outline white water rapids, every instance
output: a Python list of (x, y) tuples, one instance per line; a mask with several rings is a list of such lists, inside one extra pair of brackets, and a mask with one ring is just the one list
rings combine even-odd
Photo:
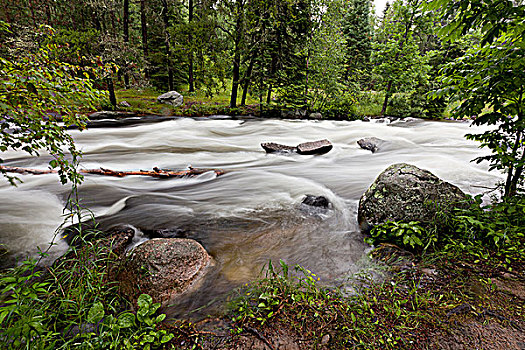
[[(173, 120), (115, 127), (104, 127), (72, 133), (84, 155), (81, 164), (83, 168), (107, 168), (117, 170), (150, 169), (155, 166), (164, 169), (185, 169), (189, 165), (198, 168), (221, 168), (227, 173), (219, 177), (209, 173), (190, 179), (161, 179), (139, 176), (121, 178), (87, 175), (80, 189), (81, 202), (95, 213), (104, 228), (119, 224), (131, 225), (142, 231), (165, 229), (181, 232), (187, 237), (198, 240), (212, 256), (216, 264), (214, 270), (188, 308), (198, 306), (212, 299), (214, 295), (255, 278), (270, 259), (275, 262), (282, 259), (289, 264), (300, 264), (315, 272), (325, 281), (340, 279), (357, 272), (366, 261), (366, 246), (357, 227), (357, 205), (360, 197), (381, 171), (393, 163), (405, 162), (429, 170), (442, 179), (458, 186), (467, 193), (478, 194), (502, 179), (501, 174), (488, 172), (486, 165), (469, 162), (476, 157), (487, 153), (477, 143), (464, 139), (464, 133), (478, 131), (465, 123), (419, 121), (373, 122), (206, 119), (181, 118)], [(19, 256), (36, 254), (38, 246), (44, 250), (62, 221), (62, 210), (69, 191), (68, 186), (61, 186), (56, 175), (18, 175), (24, 181), (16, 189), (3, 180), (0, 184), (0, 243)], [(274, 142), (291, 145), (327, 138), (335, 146), (328, 154), (317, 156), (266, 154), (260, 146), (261, 142)], [(34, 158), (21, 153), (2, 153), (6, 165), (36, 168), (47, 168), (48, 157)], [(326, 212), (308, 210), (300, 204), (306, 194), (326, 196), (334, 206)], [(361, 149), (356, 143), (360, 138), (374, 136), (389, 142), (376, 153)], [(58, 240), (50, 255), (55, 257), (67, 248), (67, 244)]]

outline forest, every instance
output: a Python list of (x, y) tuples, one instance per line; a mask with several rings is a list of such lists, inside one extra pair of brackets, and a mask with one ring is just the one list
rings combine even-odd
[[(0, 206), (0, 349), (508, 349), (525, 347), (525, 115), (525, 5), (523, 0), (392, 0), (379, 12), (371, 0), (4, 0), (0, 2)], [(156, 97), (171, 90), (181, 93), (184, 101), (178, 106), (163, 105)]]
[[(246, 105), (249, 101), (267, 106), (323, 112), (328, 116), (351, 115), (358, 101), (371, 100), (381, 108), (373, 114), (408, 115), (424, 117), (441, 117), (447, 102), (444, 97), (428, 100), (427, 94), (444, 86), (440, 71), (484, 40), (479, 31), (466, 31), (456, 40), (445, 40), (438, 32), (454, 24), (453, 18), (439, 10), (441, 4), (425, 10), (423, 1), (396, 1), (387, 4), (381, 15), (376, 15), (371, 1), (319, 1), (193, 1), (133, 1), (99, 0), (85, 2), (83, 1), (10, 1), (3, 4), (2, 17), (12, 27), (6, 38), (21, 50), (48, 43), (55, 44), (60, 61), (83, 67), (95, 64), (108, 64), (112, 67), (98, 84), (109, 92), (117, 85), (122, 88), (150, 86), (162, 91), (182, 90), (190, 94), (201, 91), (208, 97), (224, 92), (228, 92), (230, 109)], [(41, 33), (43, 26), (54, 28), (54, 35), (47, 37)]]

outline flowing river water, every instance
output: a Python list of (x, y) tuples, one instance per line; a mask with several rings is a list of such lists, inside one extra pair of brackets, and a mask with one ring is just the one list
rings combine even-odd
[[(368, 266), (367, 249), (357, 225), (357, 206), (360, 197), (381, 171), (393, 163), (406, 162), (431, 171), (439, 177), (458, 186), (467, 193), (479, 194), (501, 180), (501, 174), (488, 172), (486, 165), (469, 162), (476, 157), (487, 153), (476, 143), (465, 139), (463, 135), (476, 130), (461, 122), (436, 122), (406, 119), (392, 122), (386, 120), (345, 122), (341, 121), (269, 120), (219, 118), (199, 119), (182, 118), (152, 123), (140, 123), (115, 127), (101, 125), (83, 132), (71, 131), (83, 155), (81, 167), (123, 170), (150, 169), (155, 166), (164, 169), (185, 169), (189, 165), (199, 168), (221, 168), (227, 173), (218, 177), (212, 172), (188, 179), (159, 179), (142, 176), (130, 176), (122, 178), (87, 175), (79, 191), (82, 204), (91, 209), (104, 229), (119, 224), (130, 225), (137, 229), (137, 240), (146, 239), (142, 233), (154, 230), (168, 230), (199, 241), (213, 257), (215, 266), (197, 292), (177, 307), (175, 313), (182, 313), (205, 304), (222, 294), (257, 277), (270, 260), (277, 262), (281, 259), (291, 265), (299, 264), (313, 271), (327, 284), (342, 280)], [(18, 175), (24, 181), (16, 189), (3, 180), (0, 184), (0, 243), (15, 255), (35, 255), (39, 247), (44, 250), (62, 221), (63, 208), (69, 193), (69, 186), (61, 186), (56, 175)], [(260, 146), (260, 142), (275, 142), (291, 145), (327, 138), (335, 145), (329, 153), (318, 156), (266, 154)], [(3, 153), (6, 165), (46, 168), (49, 157), (30, 157), (20, 153)], [(306, 194), (326, 196), (332, 204), (331, 210), (316, 210), (300, 204)], [(376, 153), (361, 149), (356, 143), (360, 138), (374, 136), (389, 142)], [(68, 245), (57, 238), (50, 252), (51, 259), (64, 252)]]

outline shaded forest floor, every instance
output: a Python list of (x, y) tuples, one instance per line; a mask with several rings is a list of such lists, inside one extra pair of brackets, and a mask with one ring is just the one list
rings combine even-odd
[[(117, 105), (116, 109), (141, 115), (148, 115), (201, 117), (216, 115), (269, 117), (276, 118), (281, 117), (307, 119), (309, 115), (293, 114), (294, 108), (289, 106), (283, 106), (276, 103), (266, 104), (264, 100), (261, 107), (258, 97), (248, 96), (245, 105), (241, 105), (239, 100), (236, 108), (230, 108), (230, 91), (226, 90), (221, 91), (211, 96), (202, 91), (190, 93), (181, 90), (184, 100), (183, 106), (175, 107), (158, 103), (155, 99), (162, 93), (151, 88), (136, 88), (134, 89), (120, 89), (116, 90)], [(384, 94), (379, 92), (362, 92), (360, 97), (356, 95), (342, 106), (335, 105), (325, 106), (321, 114), (323, 119), (353, 120), (365, 117), (380, 117)], [(310, 119), (319, 119), (319, 116), (315, 116)], [(320, 111), (310, 111), (311, 113)], [(111, 109), (111, 106), (105, 107)]]

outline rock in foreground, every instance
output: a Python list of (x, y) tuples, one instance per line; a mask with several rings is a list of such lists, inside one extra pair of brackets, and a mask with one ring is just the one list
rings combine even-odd
[(140, 294), (145, 293), (151, 295), (154, 301), (166, 305), (174, 297), (187, 291), (191, 285), (201, 278), (210, 262), (210, 257), (202, 246), (194, 240), (177, 238), (161, 238), (150, 240), (138, 246), (124, 262), (123, 267), (117, 278), (120, 282), (121, 291), (131, 301), (135, 304)]
[(361, 230), (368, 232), (374, 226), (390, 221), (418, 221), (422, 223), (431, 223), (438, 211), (450, 210), (455, 207), (468, 207), (466, 195), (456, 186), (441, 180), (430, 172), (409, 164), (401, 163), (390, 166), (381, 173), (360, 199), (358, 213), (358, 219)]
[(183, 103), (183, 96), (179, 93), (175, 91), (169, 91), (157, 97), (157, 102), (160, 103), (169, 104), (175, 107), (181, 106)]

